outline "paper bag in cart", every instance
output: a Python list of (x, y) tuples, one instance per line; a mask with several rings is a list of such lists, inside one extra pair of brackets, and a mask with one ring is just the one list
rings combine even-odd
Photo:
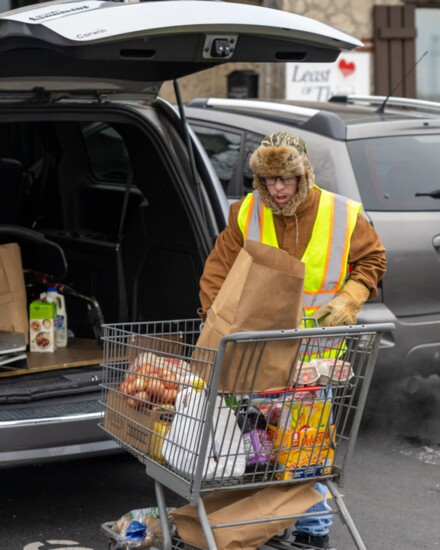
[[(214, 494), (203, 499), (204, 506), (211, 526), (224, 523), (249, 521), (304, 513), (312, 506), (322, 500), (322, 496), (313, 487), (314, 481), (302, 484), (277, 486), (254, 490), (229, 491)], [(218, 548), (224, 550), (234, 550), (238, 549), (255, 550), (281, 531), (295, 524), (296, 519), (284, 519), (213, 529), (214, 537)], [(172, 515), (177, 527), (180, 538), (190, 544), (194, 544), (198, 547), (207, 548), (206, 540), (198, 516), (197, 508), (189, 504), (173, 511)]]
[(29, 340), (29, 326), (27, 310), (27, 302), (20, 248), (17, 243), (11, 243), (0, 246), (0, 330), (12, 332), (24, 333), (26, 344)]
[[(217, 349), (223, 336), (239, 332), (271, 330), (290, 330), (299, 326), (302, 317), (305, 264), (283, 250), (253, 241), (246, 241), (213, 303), (209, 314), (197, 342), (197, 346), (213, 349)], [(232, 345), (227, 348), (220, 381), (219, 389), (231, 393), (246, 392), (252, 385), (253, 391), (260, 391), (278, 389), (290, 385), (293, 375), (293, 364), (298, 342), (290, 340), (260, 342), (256, 347), (244, 344)]]

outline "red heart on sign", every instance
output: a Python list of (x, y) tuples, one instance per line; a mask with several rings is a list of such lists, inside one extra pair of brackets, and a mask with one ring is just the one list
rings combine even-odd
[(339, 62), (338, 67), (339, 69), (342, 73), (344, 77), (346, 77), (352, 74), (355, 70), (355, 66), (354, 62), (348, 62), (343, 59), (342, 58)]

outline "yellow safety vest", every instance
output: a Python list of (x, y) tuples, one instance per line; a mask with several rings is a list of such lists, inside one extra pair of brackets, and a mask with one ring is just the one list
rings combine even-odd
[[(321, 194), (316, 218), (309, 243), (301, 260), (306, 264), (306, 271), (304, 283), (304, 301), (305, 317), (313, 317), (314, 312), (321, 306), (337, 295), (345, 283), (348, 270), (348, 258), (350, 247), (350, 241), (362, 204), (314, 186)], [(259, 193), (256, 190), (246, 196), (240, 208), (238, 215), (238, 225), (245, 240), (255, 240), (279, 248), (272, 211), (262, 203)]]

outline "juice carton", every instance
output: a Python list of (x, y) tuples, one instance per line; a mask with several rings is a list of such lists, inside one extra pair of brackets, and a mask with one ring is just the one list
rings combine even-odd
[(29, 312), (30, 310), (30, 352), (52, 352), (56, 350), (55, 333), (55, 321), (57, 313), (55, 302), (49, 302), (37, 300), (30, 304)]

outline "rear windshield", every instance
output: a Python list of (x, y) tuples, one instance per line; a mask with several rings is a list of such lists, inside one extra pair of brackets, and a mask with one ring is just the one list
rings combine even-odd
[[(387, 137), (349, 142), (348, 147), (363, 203), (365, 210), (384, 211), (423, 211), (440, 210), (440, 135), (418, 135), (414, 136)], [(431, 193), (437, 191), (438, 198), (424, 195), (415, 195), (419, 193)]]

